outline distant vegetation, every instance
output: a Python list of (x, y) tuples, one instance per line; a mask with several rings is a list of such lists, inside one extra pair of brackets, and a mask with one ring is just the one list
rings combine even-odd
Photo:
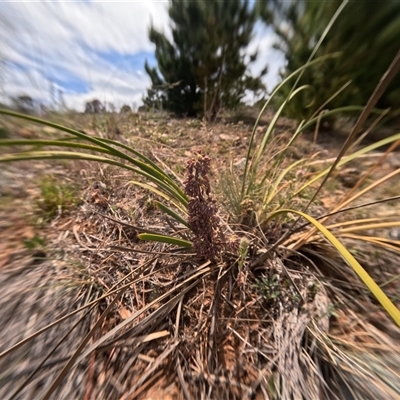
[(12, 102), (15, 109), (21, 112), (31, 114), (35, 113), (36, 110), (37, 112), (38, 107), (35, 102), (30, 96), (26, 95), (21, 95), (14, 98), (12, 98)]
[(103, 105), (99, 100), (95, 99), (91, 101), (86, 103), (85, 106), (85, 113), (92, 114), (97, 114), (101, 113), (105, 111), (105, 107)]
[[(306, 69), (299, 85), (308, 84), (310, 89), (304, 91), (289, 103), (285, 110), (286, 115), (299, 119), (311, 116), (328, 99), (343, 88), (349, 82), (351, 83), (325, 107), (330, 109), (352, 104), (362, 105), (366, 103), (372, 92), (400, 48), (400, 2), (387, 0), (375, 1), (364, 1), (350, 0), (323, 41), (317, 55), (340, 52), (340, 57), (328, 59), (324, 62)], [(323, 1), (300, 0), (295, 2), (282, 2), (280, 7), (274, 10), (274, 28), (279, 37), (277, 48), (283, 51), (287, 60), (286, 70), (281, 74), (284, 78), (306, 63), (316, 44), (321, 37), (330, 20), (342, 2), (341, 0)], [(376, 107), (385, 108), (392, 107), (391, 115), (399, 117), (400, 101), (400, 75), (392, 81), (388, 89), (379, 101)], [(291, 88), (287, 86), (280, 94), (279, 102), (285, 98)]]
[[(248, 55), (248, 47), (254, 33), (254, 25), (263, 23), (272, 28), (278, 37), (274, 46), (285, 54), (287, 65), (281, 75), (283, 79), (306, 63), (332, 17), (342, 3), (342, 0), (322, 1), (301, 0), (294, 2), (267, 1), (253, 5), (246, 1), (180, 1), (170, 0), (169, 11), (173, 40), (171, 41), (154, 27), (150, 27), (149, 38), (156, 46), (157, 68), (152, 68), (146, 63), (145, 68), (153, 83), (143, 101), (150, 107), (165, 109), (179, 114), (200, 115), (213, 119), (221, 109), (236, 109), (247, 91), (256, 92), (262, 99), (266, 89), (260, 80), (267, 71), (267, 67), (258, 76), (252, 77), (247, 67), (258, 58), (257, 52)], [(344, 106), (365, 104), (371, 93), (398, 50), (400, 33), (400, 2), (385, 0), (379, 2), (350, 0), (341, 14), (333, 23), (332, 27), (319, 48), (317, 56), (341, 52), (334, 58), (328, 58), (324, 61), (306, 69), (298, 86), (308, 84), (285, 108), (285, 115), (301, 120), (321, 111)], [(391, 117), (398, 117), (400, 102), (400, 75), (392, 83), (377, 105), (381, 108), (392, 108)], [(289, 93), (291, 86), (286, 84), (275, 104), (279, 104)], [(265, 60), (266, 67), (269, 60)]]
[(120, 113), (122, 114), (126, 114), (132, 112), (132, 110), (130, 106), (128, 105), (123, 105), (121, 108)]

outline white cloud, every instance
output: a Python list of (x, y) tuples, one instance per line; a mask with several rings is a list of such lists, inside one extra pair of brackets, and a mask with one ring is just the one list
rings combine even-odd
[(14, 25), (14, 39), (21, 40), (27, 44), (30, 39), (36, 42), (46, 52), (49, 45), (51, 50), (59, 49), (59, 43), (83, 43), (95, 50), (113, 50), (123, 53), (134, 53), (140, 51), (153, 51), (153, 46), (146, 37), (151, 18), (157, 25), (166, 26), (168, 21), (165, 3), (155, 3), (150, 1), (130, 2), (110, 1), (106, 2), (86, 2), (6, 3), (3, 12)]
[(248, 48), (248, 54), (253, 54), (258, 48), (258, 59), (251, 65), (250, 70), (254, 76), (258, 75), (267, 65), (268, 71), (263, 80), (267, 87), (267, 91), (270, 92), (275, 87), (279, 80), (279, 70), (284, 67), (285, 63), (284, 55), (280, 51), (273, 49), (273, 45), (278, 39), (271, 28), (264, 27), (260, 24), (257, 24), (257, 29), (256, 34)]
[[(139, 102), (142, 94), (150, 82), (148, 78), (134, 73), (128, 73), (111, 61), (99, 56), (99, 52), (106, 53), (111, 52), (126, 56), (141, 52), (154, 52), (154, 47), (147, 37), (148, 28), (152, 19), (157, 26), (166, 27), (168, 20), (165, 3), (148, 1), (134, 2), (109, 1), (105, 3), (89, 2), (3, 3), (0, 12), (0, 20), (10, 21), (8, 25), (0, 24), (1, 51), (8, 67), (3, 75), (3, 91), (11, 96), (27, 93), (41, 101), (49, 101), (49, 76), (59, 82), (74, 78), (78, 81), (86, 82), (90, 89), (88, 93), (81, 94), (67, 91), (64, 96), (68, 105), (75, 108), (82, 108), (84, 101), (97, 97), (106, 99), (115, 98), (119, 103), (135, 101)], [(21, 67), (15, 69), (15, 63)]]
[[(6, 60), (6, 70), (0, 81), (0, 97), (2, 92), (10, 96), (26, 94), (46, 103), (50, 101), (49, 78), (60, 84), (55, 84), (56, 89), (63, 89), (65, 102), (70, 107), (82, 110), (85, 102), (94, 98), (113, 103), (118, 107), (125, 103), (140, 103), (143, 95), (150, 82), (141, 65), (129, 65), (134, 54), (146, 52), (153, 53), (154, 45), (148, 40), (148, 30), (151, 20), (158, 29), (164, 30), (168, 35), (168, 25), (167, 2), (158, 2), (146, 0), (135, 2), (110, 1), (106, 2), (87, 1), (83, 2), (44, 2), (2, 3), (0, 11), (0, 52)], [(251, 68), (252, 73), (257, 74), (266, 64), (270, 64), (270, 71), (266, 78), (268, 89), (276, 82), (276, 71), (283, 63), (276, 54), (271, 53), (271, 31), (259, 30), (249, 49), (249, 53), (260, 46), (259, 59)], [(71, 81), (78, 85), (86, 85), (88, 91), (76, 90)], [(110, 58), (110, 54), (118, 55), (119, 64)]]

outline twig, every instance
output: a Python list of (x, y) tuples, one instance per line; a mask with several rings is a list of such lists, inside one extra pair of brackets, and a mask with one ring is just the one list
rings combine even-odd
[(147, 229), (134, 225), (121, 221), (118, 220), (106, 215), (101, 213), (96, 213), (99, 215), (116, 223), (121, 225), (135, 230), (142, 233), (149, 233), (157, 235), (163, 235), (163, 233), (158, 231), (154, 231), (149, 229)]

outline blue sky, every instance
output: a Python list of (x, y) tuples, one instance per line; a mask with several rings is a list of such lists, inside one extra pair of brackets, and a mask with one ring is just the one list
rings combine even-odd
[[(0, 101), (7, 102), (10, 97), (26, 94), (46, 104), (50, 101), (50, 86), (57, 92), (62, 90), (66, 106), (83, 111), (85, 101), (97, 98), (104, 102), (112, 102), (118, 108), (125, 104), (136, 107), (140, 105), (142, 96), (151, 83), (143, 68), (146, 58), (151, 65), (155, 65), (154, 46), (149, 40), (147, 34), (151, 21), (158, 28), (168, 33), (167, 1), (102, 1), (40, 2), (36, 1), (14, 2), (2, 2), (0, 10)], [(264, 68), (265, 64), (269, 64), (269, 72), (265, 79), (268, 88), (272, 89), (278, 80), (278, 71), (283, 65), (283, 56), (271, 48), (274, 38), (271, 31), (258, 25), (255, 33), (255, 37), (249, 48), (249, 54), (258, 47), (260, 56), (252, 68), (254, 75)]]

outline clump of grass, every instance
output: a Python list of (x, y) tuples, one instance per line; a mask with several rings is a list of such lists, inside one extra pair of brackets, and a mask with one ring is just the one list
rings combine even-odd
[(46, 245), (46, 239), (38, 235), (37, 235), (30, 239), (27, 239), (23, 241), (24, 245), (27, 250), (41, 250), (45, 249)]
[(80, 203), (78, 191), (75, 186), (69, 183), (60, 182), (59, 178), (52, 175), (48, 175), (41, 178), (39, 182), (40, 193), (40, 197), (37, 201), (37, 205), (41, 215), (46, 220), (52, 219), (56, 216), (64, 214)]
[(256, 280), (255, 286), (257, 290), (264, 299), (269, 300), (274, 300), (278, 298), (281, 294), (281, 286), (279, 281), (279, 277), (277, 274), (273, 274), (270, 278), (262, 277)]
[(113, 112), (106, 114), (105, 129), (108, 137), (112, 138), (121, 135), (121, 130), (119, 126), (118, 120), (118, 116)]

